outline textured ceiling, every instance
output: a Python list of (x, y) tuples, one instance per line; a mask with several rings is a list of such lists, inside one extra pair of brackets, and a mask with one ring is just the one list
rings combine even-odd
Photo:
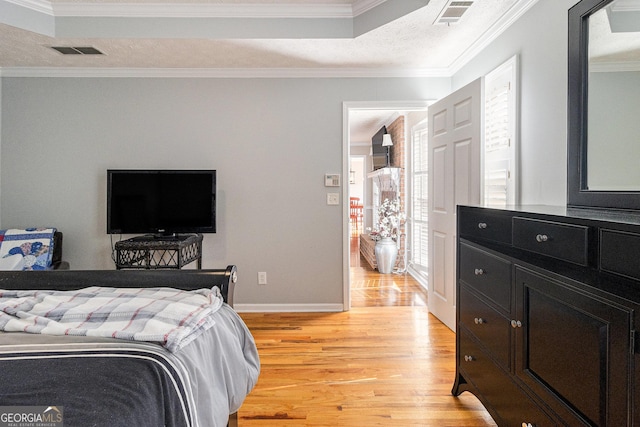
[(593, 14), (589, 21), (589, 53), (592, 70), (599, 67), (605, 71), (615, 68), (640, 71), (640, 0), (616, 0), (607, 7)]
[(372, 136), (384, 125), (389, 125), (398, 117), (400, 112), (396, 110), (381, 109), (377, 110), (365, 109), (358, 110), (356, 109), (350, 112), (349, 120), (350, 130), (350, 140), (352, 145), (370, 145)]
[[(537, 0), (475, 0), (457, 25), (433, 25), (436, 19), (449, 0), (134, 0), (39, 0), (40, 10), (34, 11), (31, 3), (15, 3), (22, 0), (0, 0), (0, 68), (47, 67), (88, 68), (257, 69), (343, 70), (345, 74), (352, 73), (390, 75), (447, 75), (481, 43), (499, 31), (510, 17)], [(48, 48), (53, 45), (92, 46), (105, 53), (101, 56), (64, 56)], [(361, 34), (345, 35), (345, 28), (362, 17), (367, 18), (367, 12), (374, 17)], [(402, 5), (429, 3), (406, 13)]]

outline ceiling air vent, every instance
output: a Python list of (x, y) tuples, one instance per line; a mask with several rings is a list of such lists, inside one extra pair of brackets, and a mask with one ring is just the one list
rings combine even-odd
[(440, 13), (433, 24), (439, 25), (438, 24), (442, 25), (443, 24), (448, 25), (458, 23), (461, 17), (474, 2), (472, 1), (460, 1), (450, 0), (445, 6)]
[(51, 46), (51, 48), (65, 55), (102, 55), (103, 53), (97, 49), (93, 47), (78, 47), (56, 46)]

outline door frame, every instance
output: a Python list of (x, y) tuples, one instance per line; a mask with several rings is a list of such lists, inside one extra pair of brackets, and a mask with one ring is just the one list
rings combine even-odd
[[(343, 181), (348, 183), (350, 152), (350, 131), (349, 112), (357, 110), (396, 110), (405, 112), (426, 110), (433, 101), (424, 100), (420, 101), (347, 101), (343, 102), (343, 138), (342, 161), (342, 171)], [(349, 311), (351, 307), (350, 276), (350, 246), (349, 217), (349, 186), (343, 184), (342, 201), (343, 269), (343, 311)]]

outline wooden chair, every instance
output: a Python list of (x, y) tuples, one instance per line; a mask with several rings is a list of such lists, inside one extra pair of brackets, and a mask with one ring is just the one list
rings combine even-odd
[[(363, 220), (363, 206), (364, 205), (360, 204), (360, 199), (357, 197), (350, 197), (350, 221), (353, 228), (354, 224), (356, 232), (358, 231)], [(354, 230), (354, 228), (351, 229)]]

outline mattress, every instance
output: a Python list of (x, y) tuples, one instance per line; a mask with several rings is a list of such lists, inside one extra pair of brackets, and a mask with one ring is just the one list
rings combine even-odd
[(245, 324), (230, 306), (224, 305), (213, 314), (214, 325), (178, 351), (171, 352), (156, 343), (119, 340), (114, 338), (40, 335), (17, 332), (0, 333), (0, 407), (17, 406), (37, 406), (56, 407), (62, 411), (66, 427), (114, 426), (219, 427), (226, 426), (230, 414), (236, 412), (257, 381), (260, 365), (254, 341)]

